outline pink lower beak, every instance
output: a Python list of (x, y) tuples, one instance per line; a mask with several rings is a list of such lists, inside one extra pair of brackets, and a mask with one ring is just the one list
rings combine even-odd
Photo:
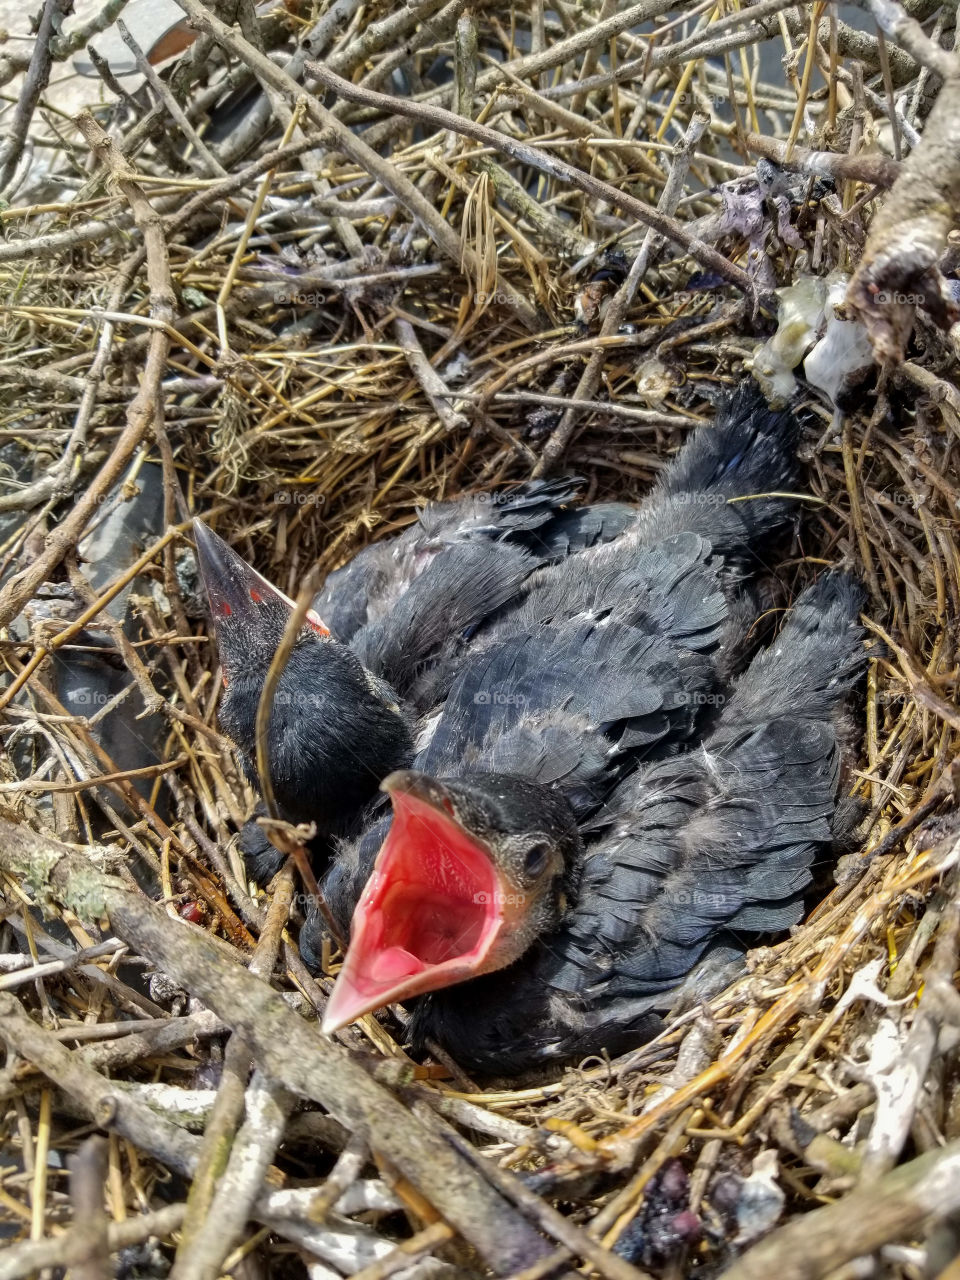
[(504, 925), (504, 886), (486, 848), (463, 829), (442, 807), (442, 785), (414, 773), (398, 772), (384, 782), (394, 806), (393, 824), (353, 915), (350, 945), (323, 1018), (323, 1031), (333, 1031), (378, 1008), (466, 980), (485, 970), (485, 962)]

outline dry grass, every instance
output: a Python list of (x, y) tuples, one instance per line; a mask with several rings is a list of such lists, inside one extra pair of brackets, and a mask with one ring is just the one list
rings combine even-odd
[[(341, 6), (338, 24), (314, 12), (261, 16), (267, 47), (293, 52), (294, 34), (323, 33), (309, 55), (368, 93), (299, 100), (233, 28), (222, 28), (193, 2), (186, 6), (219, 51), (162, 73), (200, 134), (218, 137), (209, 91), (229, 68), (252, 67), (271, 84), (270, 121), (246, 118), (207, 151), (144, 98), (79, 127), (32, 111), (27, 134), (39, 154), (57, 133), (55, 192), (26, 184), (3, 211), (0, 459), (12, 470), (0, 493), (0, 592), (6, 752), (0, 808), (13, 821), (68, 843), (110, 847), (171, 916), (198, 921), (236, 957), (256, 955), (309, 1010), (324, 994), (297, 962), (283, 900), (251, 899), (232, 840), (254, 801), (217, 729), (215, 660), (190, 582), (189, 515), (201, 514), (292, 596), (313, 564), (330, 568), (413, 519), (417, 503), (559, 467), (585, 475), (591, 497), (635, 497), (773, 328), (775, 286), (806, 270), (853, 269), (880, 199), (897, 171), (875, 147), (892, 91), (907, 115), (895, 134), (905, 155), (938, 84), (900, 41), (854, 32), (817, 6), (688, 6), (622, 31), (615, 7)], [(870, 806), (861, 846), (843, 860), (839, 882), (791, 938), (753, 953), (749, 976), (618, 1062), (595, 1061), (528, 1089), (476, 1089), (449, 1066), (410, 1067), (405, 1103), (442, 1114), (503, 1169), (534, 1171), (542, 1212), (519, 1208), (575, 1256), (586, 1258), (584, 1233), (606, 1246), (633, 1232), (632, 1258), (657, 1275), (935, 1275), (952, 1203), (912, 1206), (920, 1165), (901, 1196), (903, 1216), (856, 1214), (891, 1169), (960, 1139), (960, 1077), (954, 1052), (959, 929), (953, 770), (957, 733), (957, 394), (952, 340), (922, 316), (906, 359), (807, 437), (811, 503), (779, 576), (792, 593), (823, 564), (844, 561), (861, 571), (882, 655), (871, 662), (855, 791)], [(183, 1132), (199, 1128), (187, 1108), (221, 1108), (201, 1162), (237, 1132), (247, 1077), (176, 985), (101, 946), (96, 917), (81, 919), (59, 901), (34, 910), (43, 878), (17, 876), (0, 855), (0, 990), (11, 989), (49, 1037), (32, 1053), (19, 1032), (0, 1030), (9, 1050), (3, 1092), (0, 1229), (17, 1240), (52, 1241), (49, 1255), (9, 1251), (0, 1278), (70, 1260), (84, 1202), (76, 1189), (104, 1176), (114, 1239), (156, 1234), (168, 1256), (183, 1227), (186, 1190), (158, 1138), (152, 1147), (97, 1114), (49, 1044), (118, 1082)], [(265, 1184), (313, 1187), (331, 1202), (344, 1185), (398, 1206), (361, 1213), (368, 1266), (254, 1220), (206, 1266), (215, 1275), (296, 1273), (297, 1256), (373, 1280), (401, 1262), (393, 1244), (410, 1235), (452, 1274), (510, 1270), (467, 1246), (388, 1164), (359, 1184), (369, 1147), (312, 1110), (265, 1136)], [(758, 154), (787, 156), (793, 173), (787, 237), (769, 199), (749, 226), (741, 203), (721, 229), (718, 185), (752, 176)], [(111, 581), (82, 557), (92, 530), (125, 505), (152, 515), (120, 552)], [(91, 644), (107, 645), (117, 704), (65, 704), (66, 683)], [(762, 1231), (850, 1197), (846, 1228), (816, 1216), (799, 1252), (788, 1235), (737, 1258)], [(76, 1175), (70, 1187), (48, 1150), (66, 1157), (90, 1133), (90, 1119), (111, 1131), (104, 1168)], [(134, 705), (153, 714), (135, 726), (156, 763), (133, 769), (102, 731)], [(398, 113), (412, 99), (445, 108), (500, 133), (495, 146)], [(408, 1063), (387, 1029), (368, 1019), (347, 1040)], [(805, 171), (805, 147), (834, 152), (836, 184)], [(785, 56), (786, 80), (767, 84), (761, 43)], [(587, 1274), (623, 1276), (624, 1262), (604, 1252), (588, 1258)], [(937, 36), (954, 15), (915, 5), (910, 12)], [(75, 1266), (108, 1275), (105, 1235)], [(700, 1217), (701, 1239), (675, 1216), (683, 1207)], [(565, 1241), (547, 1205), (581, 1234)], [(735, 1177), (750, 1177), (755, 1218)], [(369, 96), (389, 88), (396, 112)]]

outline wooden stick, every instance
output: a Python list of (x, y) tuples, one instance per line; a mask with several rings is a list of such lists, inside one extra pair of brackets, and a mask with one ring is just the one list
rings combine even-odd
[[(52, 839), (39, 836), (23, 826), (0, 820), (0, 867), (25, 878), (40, 892), (46, 891), (86, 919), (108, 916), (115, 932), (215, 1011), (246, 1040), (262, 1071), (297, 1095), (319, 1102), (352, 1133), (359, 1136), (401, 1173), (478, 1252), (497, 1274), (510, 1274), (550, 1251), (546, 1240), (424, 1119), (413, 1115), (344, 1049), (302, 1019), (270, 985), (230, 960), (203, 931), (171, 919), (160, 907), (93, 867), (89, 859)], [(10, 1022), (43, 1037), (11, 997), (0, 997), (0, 1028), (5, 1039)], [(57, 1049), (71, 1061), (76, 1057), (58, 1044)], [(181, 1133), (180, 1144), (197, 1140)], [(131, 1100), (121, 1097), (117, 1100), (129, 1109)], [(155, 1124), (170, 1124), (157, 1116)]]

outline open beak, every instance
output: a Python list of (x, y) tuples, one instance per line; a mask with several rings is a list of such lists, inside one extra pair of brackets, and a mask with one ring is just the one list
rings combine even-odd
[[(295, 603), (240, 557), (230, 546), (199, 519), (194, 519), (193, 526), (199, 565), (221, 649), (229, 645), (231, 635), (258, 628), (262, 623), (266, 606), (272, 602), (281, 604), (292, 614)], [(330, 632), (312, 609), (307, 612), (306, 622), (321, 635), (328, 636)]]
[(517, 897), (498, 871), (487, 846), (458, 823), (448, 791), (440, 782), (409, 770), (389, 774), (380, 787), (390, 795), (394, 813), (391, 827), (353, 916), (350, 945), (327, 1007), (322, 1029), (329, 1033), (378, 1008), (463, 981), (485, 971), (492, 948), (516, 912)]

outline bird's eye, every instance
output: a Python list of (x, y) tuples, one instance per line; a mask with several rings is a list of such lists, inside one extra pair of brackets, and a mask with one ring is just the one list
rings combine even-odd
[(542, 842), (532, 846), (525, 855), (524, 869), (526, 876), (536, 877), (545, 869), (550, 855), (550, 848), (548, 844)]

